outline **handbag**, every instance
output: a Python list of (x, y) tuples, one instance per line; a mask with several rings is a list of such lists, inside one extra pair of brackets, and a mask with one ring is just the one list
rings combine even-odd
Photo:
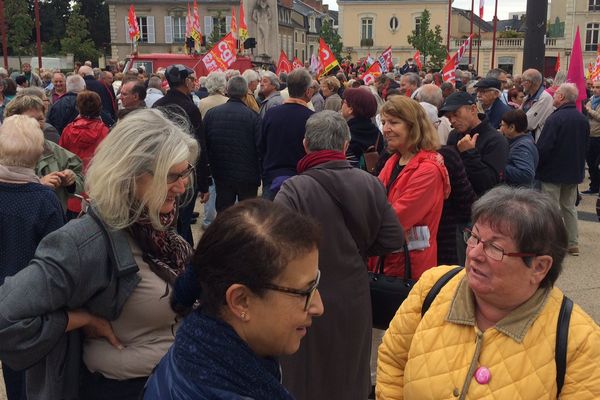
[(366, 171), (372, 174), (375, 174), (376, 167), (380, 156), (377, 150), (379, 143), (380, 138), (382, 133), (379, 133), (375, 144), (367, 148), (363, 153), (363, 158), (365, 166)]
[(374, 328), (386, 330), (401, 304), (408, 296), (416, 281), (412, 279), (410, 257), (408, 247), (405, 241), (403, 248), (405, 259), (405, 268), (403, 277), (389, 276), (384, 275), (383, 270), (385, 256), (380, 257), (377, 267), (375, 272), (369, 272), (373, 326)]

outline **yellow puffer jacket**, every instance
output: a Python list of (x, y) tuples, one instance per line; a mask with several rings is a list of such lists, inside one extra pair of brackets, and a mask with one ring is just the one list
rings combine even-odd
[[(494, 327), (482, 333), (476, 326), (471, 292), (466, 283), (465, 272), (461, 271), (441, 290), (422, 320), (420, 313), (424, 299), (435, 282), (452, 267), (443, 266), (431, 269), (424, 273), (394, 317), (379, 349), (376, 392), (378, 400), (401, 399), (419, 400), (466, 399), (557, 399), (555, 352), (556, 327), (563, 294), (557, 287), (549, 290), (541, 289), (527, 302), (512, 313)], [(568, 336), (567, 369), (560, 399), (600, 399), (600, 327), (576, 304), (572, 312)], [(473, 376), (473, 371), (480, 366), (487, 367), (492, 375), (487, 385), (478, 383)]]

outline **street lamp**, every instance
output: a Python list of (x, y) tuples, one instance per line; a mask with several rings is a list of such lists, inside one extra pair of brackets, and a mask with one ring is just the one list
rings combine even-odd
[(567, 69), (568, 71), (569, 63), (569, 58), (571, 54), (571, 50), (565, 50), (565, 55), (567, 58)]

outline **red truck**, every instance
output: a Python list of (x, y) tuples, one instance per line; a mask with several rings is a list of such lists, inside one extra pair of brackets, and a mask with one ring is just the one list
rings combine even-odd
[[(143, 66), (148, 74), (155, 72), (159, 69), (166, 69), (169, 65), (178, 64), (182, 64), (195, 70), (197, 77), (207, 76), (209, 72), (202, 61), (203, 55), (172, 54), (168, 53), (151, 53), (147, 54), (134, 54), (126, 58), (125, 71), (127, 71), (133, 67)], [(237, 58), (230, 68), (242, 72), (248, 69), (252, 69), (253, 65), (249, 57), (242, 56), (237, 56)]]

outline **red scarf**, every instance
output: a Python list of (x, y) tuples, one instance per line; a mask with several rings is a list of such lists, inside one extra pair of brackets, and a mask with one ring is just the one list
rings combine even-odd
[(297, 167), (297, 171), (299, 175), (308, 169), (321, 164), (329, 161), (340, 160), (346, 160), (346, 156), (343, 152), (339, 151), (329, 150), (322, 150), (318, 151), (312, 152), (305, 156), (298, 162)]

